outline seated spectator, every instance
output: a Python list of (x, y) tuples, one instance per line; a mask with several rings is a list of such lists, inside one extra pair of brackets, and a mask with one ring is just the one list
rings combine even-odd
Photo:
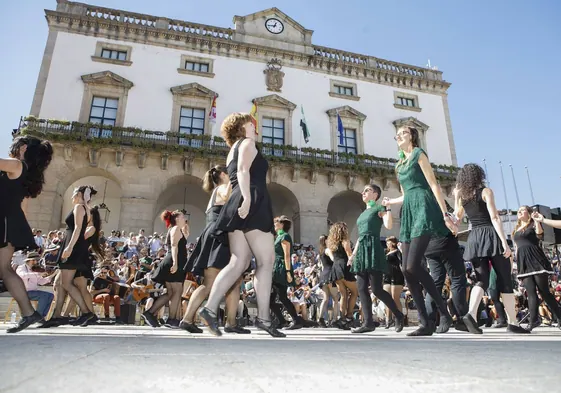
[(29, 299), (38, 301), (37, 312), (41, 314), (45, 318), (49, 312), (54, 296), (52, 293), (46, 291), (38, 290), (38, 285), (44, 285), (51, 282), (57, 272), (49, 276), (45, 273), (41, 274), (33, 271), (34, 266), (36, 266), (40, 258), (39, 254), (35, 252), (30, 252), (25, 260), (25, 263), (17, 268), (16, 272), (22, 279), (28, 293)]
[(110, 306), (112, 303), (114, 307), (115, 323), (121, 323), (120, 314), (121, 298), (117, 295), (112, 294), (112, 288), (114, 281), (109, 276), (109, 270), (108, 266), (102, 266), (98, 275), (94, 279), (90, 287), (90, 291), (92, 295), (94, 304), (103, 304), (104, 308), (104, 316), (107, 321), (109, 317)]

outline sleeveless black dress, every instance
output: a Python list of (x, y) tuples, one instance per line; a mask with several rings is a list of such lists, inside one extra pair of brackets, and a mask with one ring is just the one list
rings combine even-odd
[(522, 231), (518, 231), (514, 234), (513, 239), (517, 247), (517, 255), (518, 273), (517, 277), (522, 278), (539, 274), (554, 274), (552, 266), (549, 260), (542, 249), (539, 245), (539, 239), (535, 231), (534, 225), (530, 225), (532, 226)]
[(331, 281), (335, 281), (343, 279), (347, 281), (356, 281), (355, 275), (351, 273), (350, 266), (347, 265), (348, 261), (348, 256), (341, 243), (333, 254), (334, 258), (333, 261), (333, 265), (331, 275)]
[(393, 252), (386, 255), (386, 259), (389, 267), (389, 273), (384, 275), (384, 284), (399, 286), (399, 285), (404, 286), (405, 282), (404, 276), (401, 269), (401, 265), (402, 261), (401, 253), (399, 250)]
[(70, 255), (67, 259), (63, 260), (62, 257), (63, 252), (70, 242), (75, 228), (75, 219), (73, 209), (65, 219), (66, 227), (66, 232), (63, 244), (58, 254), (59, 257), (58, 262), (59, 269), (66, 270), (86, 271), (86, 269), (90, 266), (90, 256), (88, 251), (89, 247), (89, 241), (84, 238), (85, 231), (86, 231), (88, 222), (87, 213), (87, 208), (83, 205), (81, 205), (85, 213), (79, 235)]
[(239, 150), (239, 146), (243, 139), (235, 144), (233, 158), (227, 167), (227, 169), (232, 189), (231, 196), (222, 209), (216, 222), (213, 235), (218, 237), (224, 233), (240, 230), (247, 232), (255, 229), (265, 232), (275, 233), (274, 229), (272, 205), (266, 184), (266, 179), (268, 168), (268, 163), (259, 150), (250, 168), (250, 188), (251, 202), (248, 215), (243, 220), (238, 213), (238, 208), (242, 205), (243, 199), (237, 177), (237, 166)]
[(324, 253), (320, 255), (321, 262), (323, 267), (321, 273), (320, 272), (319, 282), (321, 288), (324, 285), (332, 283), (331, 274), (332, 274), (333, 262), (330, 257)]
[(212, 235), (216, 222), (223, 207), (222, 205), (213, 205), (207, 213), (207, 225), (201, 233), (194, 249), (186, 263), (184, 269), (185, 273), (191, 272), (197, 276), (202, 276), (205, 269), (210, 268), (223, 269), (229, 263), (230, 257), (230, 253), (227, 236), (224, 236), (219, 239)]
[(152, 276), (152, 280), (157, 283), (164, 284), (167, 282), (184, 282), (186, 274), (183, 268), (185, 266), (187, 258), (187, 242), (182, 232), (181, 237), (178, 243), (177, 266), (177, 271), (174, 273), (169, 272), (173, 264), (171, 241), (170, 231), (168, 231), (166, 242), (168, 249), (167, 253), (163, 260), (159, 263)]
[(0, 248), (7, 247), (9, 243), (14, 247), (16, 251), (30, 249), (34, 249), (38, 248), (36, 244), (30, 227), (21, 206), (24, 198), (28, 196), (24, 185), (24, 181), (27, 170), (27, 165), (22, 161), (22, 172), (18, 179), (9, 179), (7, 172), (0, 171)]

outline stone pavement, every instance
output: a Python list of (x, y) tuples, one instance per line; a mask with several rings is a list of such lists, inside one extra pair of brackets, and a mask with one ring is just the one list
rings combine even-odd
[(45, 330), (32, 328), (14, 335), (5, 334), (8, 325), (0, 325), (0, 392), (40, 393), (45, 392), (167, 392), (241, 392), (289, 392), (293, 393), (323, 391), (433, 392), (445, 393), (462, 392), (491, 393), (517, 391), (526, 393), (561, 391), (561, 382), (558, 377), (561, 331), (555, 328), (538, 328), (530, 335), (514, 335), (488, 328), (481, 337), (459, 332), (425, 338), (408, 338), (391, 330), (380, 329), (367, 335), (357, 335), (333, 329), (305, 329), (288, 333), (287, 339), (273, 339), (263, 333), (254, 330), (252, 335), (239, 336), (231, 335), (215, 338), (207, 334), (194, 336), (182, 331), (131, 326), (64, 327)]

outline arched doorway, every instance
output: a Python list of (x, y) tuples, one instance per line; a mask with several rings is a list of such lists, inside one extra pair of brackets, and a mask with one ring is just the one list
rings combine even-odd
[(354, 191), (347, 190), (339, 193), (330, 199), (328, 206), (328, 221), (333, 223), (341, 221), (346, 223), (349, 229), (351, 241), (356, 242), (357, 234), (356, 221), (358, 217), (365, 209), (365, 204), (363, 203), (361, 194)]
[(276, 216), (284, 215), (288, 217), (292, 220), (292, 227), (290, 231), (293, 241), (297, 243), (300, 242), (300, 215), (299, 217), (300, 209), (298, 199), (290, 189), (277, 183), (270, 183), (267, 187), (271, 198), (273, 210), (273, 215)]

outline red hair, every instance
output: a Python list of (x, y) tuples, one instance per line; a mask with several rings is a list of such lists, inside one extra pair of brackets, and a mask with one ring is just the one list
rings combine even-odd
[(166, 224), (166, 228), (169, 228), (176, 225), (176, 219), (182, 212), (177, 210), (172, 212), (173, 211), (165, 210), (161, 215), (161, 217), (162, 221)]

